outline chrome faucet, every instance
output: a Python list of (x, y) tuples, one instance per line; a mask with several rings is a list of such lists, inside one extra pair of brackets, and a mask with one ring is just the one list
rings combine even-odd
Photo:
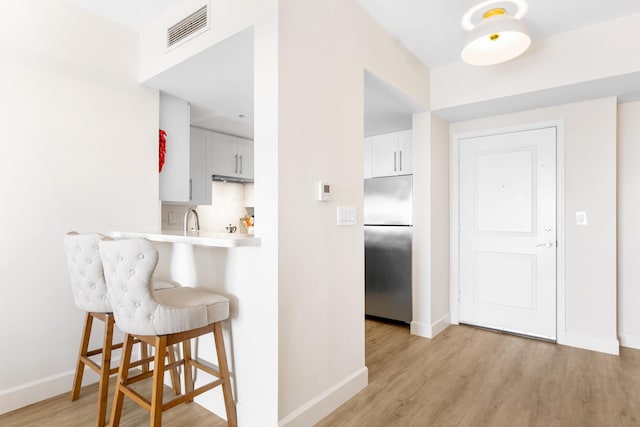
[(193, 212), (195, 229), (192, 231), (198, 232), (200, 231), (199, 218), (196, 208), (192, 207), (189, 207), (185, 213), (184, 218), (184, 232), (187, 233), (188, 229), (188, 225), (190, 214)]

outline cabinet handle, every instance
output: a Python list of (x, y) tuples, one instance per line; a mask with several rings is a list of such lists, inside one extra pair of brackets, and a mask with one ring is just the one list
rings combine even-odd
[(239, 173), (242, 174), (243, 172), (243, 156), (241, 155), (239, 156), (240, 160), (240, 168)]
[(238, 173), (238, 157), (237, 153), (234, 157), (235, 159), (235, 167), (234, 172), (237, 173)]
[(394, 172), (397, 172), (396, 161), (397, 163), (397, 153), (398, 152), (394, 151)]
[(399, 152), (399, 170), (402, 171), (403, 171), (402, 160), (402, 153), (403, 153), (401, 149)]
[(192, 201), (192, 179), (190, 179), (189, 182), (189, 200)]

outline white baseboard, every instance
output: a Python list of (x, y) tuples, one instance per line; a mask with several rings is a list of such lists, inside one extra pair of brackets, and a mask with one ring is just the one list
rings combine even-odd
[[(72, 388), (75, 373), (75, 369), (57, 374), (38, 380), (16, 386), (8, 389), (0, 390), (0, 415), (28, 405), (39, 402), (64, 393), (70, 393)], [(83, 376), (82, 387), (98, 382), (99, 377), (92, 369), (85, 367)], [(120, 360), (120, 355), (112, 359), (112, 366), (119, 366)]]
[(450, 315), (448, 312), (447, 314), (438, 319), (434, 322), (432, 324), (428, 324), (420, 322), (412, 321), (410, 325), (410, 334), (432, 339), (436, 336), (450, 325)]
[(280, 421), (278, 425), (281, 427), (307, 427), (315, 424), (368, 385), (368, 369), (363, 367), (320, 395), (308, 402)]
[[(69, 393), (72, 387), (75, 371), (76, 370), (72, 370), (20, 385), (0, 391), (0, 415), (23, 407), (58, 395), (64, 393)], [(88, 385), (98, 381), (98, 376), (91, 369), (85, 369), (82, 385)]]
[(636, 349), (640, 349), (640, 335), (631, 334), (620, 332), (619, 333), (620, 345), (624, 347), (626, 347)]
[(600, 352), (606, 353), (614, 355), (619, 355), (619, 350), (620, 344), (617, 338), (615, 339), (604, 339), (593, 337), (569, 333), (565, 333), (563, 342), (558, 341), (559, 344)]
[(422, 322), (412, 321), (410, 324), (410, 334), (418, 336), (428, 338), (432, 338), (432, 330), (431, 325)]
[(432, 325), (432, 331), (433, 337), (437, 336), (439, 334), (443, 331), (451, 324), (450, 319), (450, 313), (448, 313), (443, 316), (435, 321)]

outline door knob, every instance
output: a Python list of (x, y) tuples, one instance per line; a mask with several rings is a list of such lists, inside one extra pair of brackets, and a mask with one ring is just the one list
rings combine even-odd
[(553, 242), (549, 241), (548, 242), (535, 245), (537, 246), (535, 247), (541, 247), (552, 248), (554, 244)]

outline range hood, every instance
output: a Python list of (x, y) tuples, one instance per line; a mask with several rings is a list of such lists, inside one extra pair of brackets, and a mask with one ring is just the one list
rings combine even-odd
[(221, 182), (240, 183), (252, 183), (255, 181), (251, 178), (239, 177), (220, 175), (214, 175), (216, 174), (212, 175), (212, 180), (215, 181)]

